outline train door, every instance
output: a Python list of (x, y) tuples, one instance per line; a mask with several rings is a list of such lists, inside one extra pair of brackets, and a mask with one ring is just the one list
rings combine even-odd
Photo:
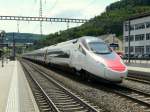
[(70, 52), (71, 53), (70, 58), (71, 60), (70, 65), (75, 68), (77, 69), (75, 70), (81, 71), (79, 70), (84, 69), (85, 65), (85, 57), (86, 53), (85, 52), (81, 46), (81, 45), (78, 44), (77, 46), (79, 46)]
[(83, 49), (81, 45), (79, 45), (79, 51), (78, 58), (79, 66), (83, 69), (85, 69), (86, 63), (86, 53), (84, 49)]
[(44, 53), (44, 60), (43, 60), (46, 64), (47, 62), (47, 48)]

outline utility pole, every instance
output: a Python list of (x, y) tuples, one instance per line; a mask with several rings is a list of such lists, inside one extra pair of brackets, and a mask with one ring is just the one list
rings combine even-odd
[[(2, 44), (2, 67), (4, 67), (4, 49)], [(2, 43), (3, 44), (4, 43), (3, 38), (4, 37), (1, 33)]]
[[(39, 13), (40, 17), (43, 17), (43, 11), (42, 4), (42, 0), (40, 0), (40, 6)], [(41, 37), (42, 39), (43, 32), (43, 28), (42, 19), (40, 22), (40, 29)]]
[[(128, 21), (129, 22), (125, 24), (128, 24), (128, 63), (130, 63), (130, 41), (131, 29), (131, 22), (129, 17)], [(127, 0), (125, 0), (126, 8), (126, 9), (128, 13), (127, 5), (127, 3), (128, 5)]]
[(67, 31), (69, 28), (69, 20), (67, 23)]
[(130, 18), (128, 21), (128, 63), (130, 63), (130, 40), (131, 30), (130, 26), (131, 26)]
[(17, 26), (18, 34), (20, 32), (19, 29), (19, 21), (17, 21)]

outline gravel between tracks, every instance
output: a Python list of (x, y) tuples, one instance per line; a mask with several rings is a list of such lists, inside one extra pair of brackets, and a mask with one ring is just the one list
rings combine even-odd
[[(72, 75), (68, 73), (64, 75), (60, 75), (60, 74), (44, 68), (45, 67), (39, 67), (45, 70), (44, 71), (48, 72), (51, 77), (52, 77), (68, 88), (73, 92), (78, 93), (79, 95), (92, 102), (101, 108), (101, 107), (105, 109), (109, 112), (143, 112), (145, 111), (136, 104), (131, 101), (127, 100), (124, 98), (117, 95), (116, 94), (107, 92), (100, 89), (96, 87), (92, 86), (92, 84), (87, 84), (92, 82), (86, 82), (80, 81), (79, 82), (78, 77), (73, 77), (70, 76), (68, 75)], [(96, 86), (98, 86), (97, 84)]]
[(142, 90), (144, 92), (150, 93), (150, 84), (146, 84), (134, 81), (126, 80), (124, 80), (123, 83), (123, 85), (125, 85), (129, 87), (133, 87), (137, 89)]

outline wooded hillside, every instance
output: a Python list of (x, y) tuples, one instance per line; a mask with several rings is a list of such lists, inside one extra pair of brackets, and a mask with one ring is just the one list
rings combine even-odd
[(123, 22), (129, 17), (140, 14), (148, 12), (150, 12), (150, 0), (120, 0), (120, 1), (113, 3), (108, 6), (107, 7), (105, 12), (98, 16), (93, 18), (86, 23), (80, 26), (81, 27), (72, 28), (68, 30), (63, 31), (48, 35), (48, 37), (37, 43), (38, 47), (42, 47), (58, 43), (60, 42), (87, 35), (88, 36), (97, 36), (109, 33), (113, 33), (117, 35), (120, 39), (122, 39), (123, 31)]

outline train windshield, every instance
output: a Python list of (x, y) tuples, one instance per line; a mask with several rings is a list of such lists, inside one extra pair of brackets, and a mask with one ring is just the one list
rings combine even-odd
[(102, 42), (90, 42), (89, 45), (92, 52), (99, 54), (106, 54), (111, 52), (110, 48), (107, 46), (108, 45)]

